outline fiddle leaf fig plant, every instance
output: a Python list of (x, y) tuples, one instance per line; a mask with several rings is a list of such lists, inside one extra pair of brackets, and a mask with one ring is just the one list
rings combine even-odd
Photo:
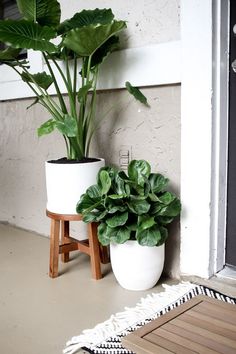
[[(111, 9), (105, 9), (83, 10), (77, 13), (71, 18), (60, 23), (61, 9), (58, 0), (17, 0), (17, 4), (22, 17), (19, 21), (8, 19), (0, 21), (0, 41), (6, 45), (5, 49), (0, 52), (0, 62), (11, 67), (31, 89), (36, 97), (35, 103), (41, 104), (49, 113), (48, 119), (38, 129), (39, 136), (51, 133), (56, 129), (63, 135), (65, 141), (68, 159), (80, 160), (88, 156), (92, 137), (100, 122), (96, 116), (96, 107), (97, 85), (100, 67), (109, 54), (118, 48), (119, 42), (118, 34), (126, 28), (126, 22), (115, 19)], [(46, 66), (46, 71), (38, 73), (33, 73), (27, 60), (19, 58), (21, 51), (28, 49), (41, 52)], [(141, 102), (145, 103), (141, 92), (136, 88), (132, 88), (132, 84), (128, 83), (126, 85), (130, 93)], [(69, 105), (67, 105), (58, 83), (58, 77), (62, 78), (69, 100)], [(57, 96), (50, 95), (48, 89), (53, 85)]]
[(83, 215), (83, 222), (98, 222), (98, 236), (99, 240), (102, 245), (107, 245), (111, 243), (123, 243), (128, 240), (137, 240), (140, 245), (147, 246), (160, 246), (165, 242), (168, 236), (168, 225), (180, 214), (181, 208), (181, 204), (179, 198), (171, 192), (166, 190), (168, 179), (158, 173), (152, 173), (150, 164), (144, 160), (132, 160), (128, 167), (128, 174), (121, 170), (108, 166), (101, 168), (97, 176), (97, 184), (91, 186), (87, 189), (86, 193), (82, 195), (77, 205), (77, 212)]

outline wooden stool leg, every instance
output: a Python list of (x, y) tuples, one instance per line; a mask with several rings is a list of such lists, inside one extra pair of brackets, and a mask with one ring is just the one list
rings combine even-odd
[(102, 278), (101, 270), (100, 259), (99, 245), (97, 235), (97, 224), (95, 223), (89, 223), (88, 226), (89, 245), (90, 255), (91, 265), (92, 273), (92, 277), (97, 280)]
[(104, 246), (100, 244), (99, 246), (100, 252), (100, 258), (102, 263), (105, 264), (110, 263), (109, 251), (108, 246)]
[(57, 277), (58, 275), (58, 267), (59, 247), (59, 239), (60, 225), (60, 221), (58, 220), (51, 219), (51, 223), (50, 240), (50, 257), (49, 272), (49, 276), (53, 278)]
[[(61, 223), (61, 240), (62, 244), (64, 244), (68, 243), (69, 231), (69, 221), (66, 221), (62, 220)], [(69, 262), (69, 252), (66, 252), (61, 254), (61, 261), (65, 263), (68, 262)]]

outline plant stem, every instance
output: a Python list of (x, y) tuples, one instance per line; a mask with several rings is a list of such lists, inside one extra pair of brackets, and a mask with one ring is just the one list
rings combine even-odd
[(50, 63), (45, 53), (43, 53), (44, 58), (47, 65), (50, 73), (53, 80), (54, 85), (59, 99), (62, 111), (65, 115), (67, 113), (67, 109), (62, 95), (60, 91), (59, 87)]
[(66, 64), (66, 71), (68, 86), (68, 94), (70, 105), (71, 112), (71, 116), (76, 120), (76, 112), (75, 103), (76, 103), (74, 99), (74, 94), (73, 90), (71, 77), (70, 73), (69, 62), (67, 55), (65, 60)]

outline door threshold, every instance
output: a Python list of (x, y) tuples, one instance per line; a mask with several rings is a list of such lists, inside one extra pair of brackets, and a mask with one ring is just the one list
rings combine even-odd
[(236, 280), (236, 267), (232, 266), (226, 265), (223, 269), (216, 274), (214, 275), (219, 278), (224, 278), (234, 280)]

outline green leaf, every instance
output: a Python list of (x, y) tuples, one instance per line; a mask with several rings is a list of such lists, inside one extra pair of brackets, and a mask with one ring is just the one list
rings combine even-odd
[(87, 223), (96, 222), (97, 222), (97, 220), (99, 213), (97, 212), (92, 212), (85, 214), (83, 217), (83, 222)]
[(102, 245), (106, 246), (110, 244), (110, 240), (113, 234), (115, 234), (114, 229), (110, 228), (106, 223), (103, 222), (99, 224), (98, 229), (98, 237), (99, 241)]
[(138, 231), (140, 232), (147, 229), (152, 227), (152, 226), (156, 224), (156, 221), (155, 221), (153, 216), (146, 215), (142, 215), (138, 217)]
[(99, 187), (97, 185), (93, 185), (89, 187), (86, 191), (87, 194), (91, 199), (96, 201), (101, 200), (101, 195)]
[(98, 222), (100, 221), (106, 216), (107, 212), (108, 211), (99, 212), (101, 211), (93, 211), (95, 212), (90, 212), (85, 214), (83, 217), (83, 221), (86, 223), (94, 222)]
[(97, 184), (100, 184), (100, 175), (101, 171), (106, 171), (108, 174), (112, 182), (114, 180), (115, 176), (117, 173), (117, 172), (116, 168), (108, 166), (105, 166), (100, 169), (98, 174), (97, 175)]
[(93, 200), (85, 193), (86, 194), (82, 194), (78, 203), (77, 202), (76, 211), (79, 214), (84, 214), (84, 213), (92, 211), (95, 207), (96, 206)]
[(88, 91), (92, 88), (92, 84), (91, 82), (81, 87), (78, 92), (78, 100), (80, 103), (84, 103), (83, 102), (85, 98), (88, 93)]
[(91, 66), (91, 68), (93, 68), (98, 65), (104, 62), (108, 55), (119, 48), (119, 37), (117, 36), (112, 36), (100, 47), (96, 50), (92, 57)]
[(123, 205), (113, 205), (111, 204), (107, 206), (108, 212), (110, 214), (112, 214), (118, 211), (123, 212), (127, 210), (127, 207)]
[(75, 118), (67, 114), (66, 114), (63, 121), (56, 121), (56, 127), (62, 134), (67, 136), (68, 137), (76, 137), (78, 128), (77, 126), (77, 122)]
[(111, 235), (110, 242), (118, 243), (116, 244), (121, 244), (125, 242), (130, 239), (131, 231), (130, 229), (125, 226), (114, 229), (113, 229), (115, 233), (116, 230), (116, 234), (112, 236)]
[(157, 244), (157, 246), (159, 246), (163, 244), (167, 240), (168, 236), (168, 230), (164, 227), (163, 226), (159, 227), (159, 229), (161, 234), (161, 238)]
[(118, 199), (122, 199), (126, 197), (126, 194), (122, 195), (123, 194), (112, 194), (108, 196), (110, 197), (108, 198), (116, 200)]
[(149, 197), (152, 202), (158, 202), (159, 200), (159, 198), (153, 193), (149, 193), (148, 197)]
[(155, 218), (157, 219), (159, 224), (166, 225), (171, 223), (174, 219), (174, 217), (164, 216), (159, 216), (159, 215)]
[(154, 215), (159, 213), (163, 207), (162, 203), (161, 205), (160, 202), (155, 202), (151, 204), (151, 206), (150, 211), (149, 211), (151, 215)]
[(150, 208), (150, 204), (145, 200), (131, 200), (131, 201), (127, 203), (128, 207), (129, 207), (130, 211), (138, 215), (146, 214), (149, 210)]
[(128, 168), (128, 175), (130, 178), (130, 179), (134, 181), (139, 185), (143, 187), (146, 180), (149, 177), (151, 170), (150, 164), (147, 161), (143, 160), (132, 160), (129, 165)]
[(137, 87), (133, 87), (130, 82), (127, 81), (125, 84), (127, 89), (129, 93), (135, 97), (135, 99), (136, 99), (140, 102), (147, 105), (148, 103), (147, 104), (147, 99), (143, 94)]
[(169, 180), (162, 175), (157, 173), (151, 173), (149, 177), (149, 184), (150, 182), (151, 189), (153, 193), (158, 193), (162, 191), (167, 185), (169, 181)]
[(9, 43), (12, 47), (17, 48), (23, 48), (37, 50), (42, 51), (55, 52), (58, 48), (48, 40), (56, 37), (56, 32), (52, 29), (48, 27), (42, 27), (38, 24), (24, 20), (17, 21), (13, 20), (2, 20), (0, 23), (0, 41), (5, 43)]
[(17, 49), (9, 47), (4, 50), (0, 51), (0, 62), (2, 62), (16, 59), (21, 51), (21, 49)]
[(158, 215), (172, 217), (178, 216), (180, 214), (181, 208), (181, 204), (178, 198), (175, 198), (170, 204), (162, 208), (158, 213)]
[(53, 81), (52, 77), (45, 72), (34, 74), (29, 74), (25, 72), (22, 72), (21, 76), (23, 81), (33, 83), (46, 90), (48, 89), (53, 82)]
[(118, 213), (111, 217), (106, 220), (106, 224), (111, 228), (114, 228), (120, 226), (125, 225), (125, 224), (128, 219), (128, 212), (123, 212), (125, 213)]
[(114, 185), (116, 194), (123, 196), (126, 196), (125, 183), (123, 179), (121, 178), (119, 174), (116, 174), (115, 176)]
[(50, 133), (55, 129), (56, 125), (55, 126), (56, 121), (53, 119), (49, 119), (49, 120), (42, 124), (37, 130), (37, 132), (39, 137)]
[(150, 228), (144, 230), (140, 232), (137, 229), (136, 236), (137, 239), (139, 244), (143, 246), (148, 246), (150, 247), (155, 246), (161, 243), (162, 241), (162, 235), (158, 226), (156, 225), (155, 225)]
[(160, 202), (166, 205), (170, 204), (176, 197), (175, 195), (170, 192), (166, 192), (164, 193), (160, 196), (158, 198)]
[(100, 170), (98, 176), (98, 184), (101, 191), (102, 196), (103, 195), (107, 194), (111, 186), (111, 179), (108, 172), (105, 170)]
[(79, 13), (77, 13), (70, 19), (68, 19), (61, 23), (58, 29), (58, 33), (61, 34), (70, 31), (70, 30), (75, 28), (79, 28), (93, 24), (106, 24), (111, 23), (114, 17), (113, 13), (112, 13), (111, 9), (99, 9), (97, 8), (93, 10), (84, 10)]
[(59, 2), (55, 0), (17, 0), (17, 3), (19, 10), (23, 17), (29, 21), (33, 22), (37, 22), (41, 25), (46, 26), (58, 26), (60, 22), (61, 11)]
[(85, 27), (73, 29), (66, 34), (63, 44), (68, 48), (71, 49), (79, 55), (83, 57), (90, 56), (100, 47), (111, 37), (126, 27), (125, 21), (113, 21), (113, 23), (104, 25), (90, 25)]

